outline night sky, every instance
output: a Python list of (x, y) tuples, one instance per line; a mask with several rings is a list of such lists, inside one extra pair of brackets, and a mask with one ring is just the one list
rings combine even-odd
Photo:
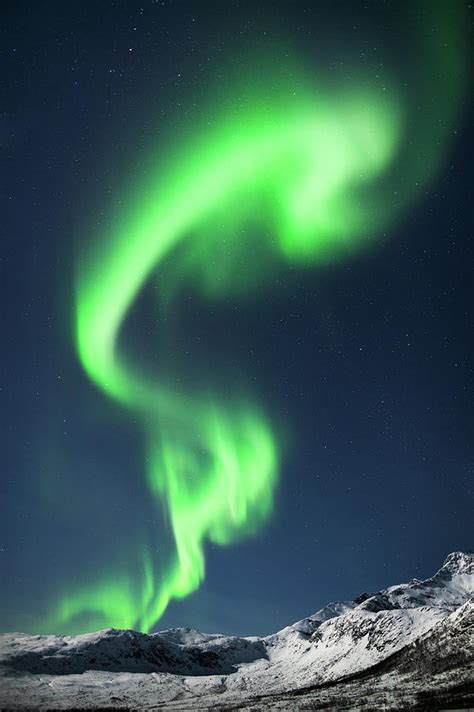
[[(2, 283), (2, 457), (0, 539), (0, 629), (30, 632), (75, 632), (124, 623), (113, 610), (129, 583), (138, 601), (145, 587), (140, 561), (153, 559), (153, 595), (159, 596), (176, 554), (170, 514), (146, 477), (150, 441), (162, 453), (165, 432), (175, 448), (201, 437), (200, 393), (217, 393), (229, 423), (237, 415), (234, 398), (257, 404), (278, 453), (273, 481), (249, 508), (238, 534), (204, 536), (205, 579), (182, 599), (172, 596), (162, 616), (145, 629), (188, 626), (210, 632), (267, 635), (329, 603), (435, 572), (450, 551), (472, 549), (473, 246), (471, 97), (463, 73), (472, 48), (462, 49), (462, 38), (445, 29), (452, 22), (466, 28), (473, 12), (466, 2), (436, 3), (358, 2), (143, 2), (106, 0), (100, 3), (11, 2), (4, 5), (1, 143), (4, 184)], [(127, 404), (105, 362), (105, 388), (95, 344), (88, 362), (77, 346), (77, 301), (108, 281), (106, 256), (113, 253), (116, 226), (125, 223), (123, 244), (130, 245), (140, 210), (140, 195), (158, 176), (166, 193), (175, 160), (180, 172), (189, 170), (183, 157), (195, 140), (198, 158), (202, 125), (210, 138), (218, 131), (223, 104), (238, 113), (239, 141), (249, 133), (235, 76), (251, 77), (253, 96), (266, 106), (285, 76), (291, 95), (302, 92), (290, 55), (323, 92), (324, 136), (351, 122), (335, 99), (353, 93), (389, 95), (405, 117), (393, 154), (364, 187), (360, 200), (372, 239), (320, 259), (318, 253), (282, 257), (259, 247), (275, 239), (264, 214), (272, 201), (254, 204), (262, 223), (240, 221), (250, 191), (215, 207), (217, 218), (195, 226), (204, 264), (185, 260), (193, 232), (144, 278), (121, 329), (117, 350), (151, 383), (188, 395), (185, 427), (161, 406), (157, 423)], [(208, 235), (225, 220), (229, 243), (245, 247), (215, 259)], [(101, 580), (113, 581), (103, 612), (78, 603)], [(266, 120), (271, 131), (283, 132), (292, 109), (283, 102)], [(106, 254), (87, 281), (78, 277), (94, 250)], [(64, 600), (75, 601), (77, 616), (58, 615)], [(335, 203), (338, 221), (346, 221), (345, 202)], [(196, 479), (207, 456), (200, 453), (193, 466)], [(115, 296), (127, 288), (116, 278)], [(215, 278), (216, 294), (204, 293)], [(350, 182), (349, 199), (360, 194)], [(105, 333), (110, 315), (101, 312)]]

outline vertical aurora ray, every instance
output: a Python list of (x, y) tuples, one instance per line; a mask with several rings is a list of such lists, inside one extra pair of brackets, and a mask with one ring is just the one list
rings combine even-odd
[[(408, 110), (393, 86), (384, 94), (361, 82), (358, 89), (331, 94), (293, 76), (291, 90), (284, 82), (280, 91), (254, 91), (227, 112), (212, 131), (204, 131), (171, 154), (163, 151), (163, 164), (130, 201), (129, 206), (81, 267), (77, 282), (76, 344), (79, 358), (88, 376), (105, 394), (138, 417), (146, 435), (146, 455), (143, 469), (150, 494), (166, 508), (175, 544), (175, 553), (165, 572), (158, 575), (156, 563), (144, 546), (138, 554), (142, 574), (137, 582), (126, 570), (61, 598), (48, 624), (50, 628), (76, 630), (73, 622), (86, 612), (90, 628), (109, 625), (150, 630), (172, 599), (180, 599), (198, 588), (205, 575), (205, 541), (223, 545), (254, 532), (271, 513), (280, 455), (279, 440), (264, 410), (239, 393), (232, 402), (206, 392), (178, 392), (162, 377), (151, 378), (126, 358), (116, 346), (124, 321), (141, 289), (155, 270), (170, 298), (187, 284), (208, 300), (244, 293), (267, 281), (275, 268), (290, 263), (309, 265), (326, 262), (362, 248), (391, 222), (418, 187), (429, 179), (439, 151), (430, 145), (424, 170), (407, 159), (409, 189), (397, 204), (388, 196), (394, 190), (389, 175), (404, 149)], [(234, 269), (238, 255), (255, 250), (255, 233), (238, 228), (256, 215), (263, 229), (257, 233), (263, 250), (257, 266), (246, 274)], [(449, 118), (454, 100), (452, 96), (443, 114)], [(438, 133), (433, 129), (432, 144), (440, 144)]]

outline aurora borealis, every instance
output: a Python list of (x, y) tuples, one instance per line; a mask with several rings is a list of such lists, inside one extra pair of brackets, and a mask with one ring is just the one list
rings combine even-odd
[[(426, 11), (425, 24), (407, 16), (413, 52), (422, 68), (414, 89), (407, 90), (407, 68), (387, 59), (377, 76), (356, 66), (347, 81), (334, 81), (324, 65), (276, 39), (265, 51), (248, 52), (236, 70), (229, 58), (226, 87), (212, 89), (200, 84), (180, 94), (180, 105), (162, 136), (150, 133), (142, 172), (120, 165), (126, 180), (112, 191), (113, 199), (100, 210), (101, 219), (81, 220), (67, 292), (71, 304), (68, 333), (74, 357), (86, 378), (89, 404), (100, 403), (131, 424), (126, 437), (133, 443), (134, 473), (124, 475), (132, 489), (143, 492), (151, 509), (161, 513), (158, 524), (143, 526), (139, 515), (115, 561), (87, 567), (78, 584), (66, 575), (49, 587), (46, 606), (31, 625), (40, 632), (78, 632), (106, 626), (152, 630), (173, 600), (181, 600), (195, 592), (205, 580), (207, 547), (229, 545), (259, 537), (263, 525), (268, 526), (288, 470), (292, 471), (293, 417), (278, 418), (274, 403), (250, 365), (241, 360), (236, 374), (219, 355), (219, 333), (205, 332), (207, 365), (181, 357), (183, 308), (184, 295), (194, 295), (202, 312), (220, 305), (257, 311), (259, 302), (270, 303), (283, 274), (318, 280), (328, 269), (340, 280), (347, 266), (363, 260), (403, 223), (409, 211), (438, 178), (449, 153), (466, 89), (465, 15), (463, 7), (447, 8), (441, 3)], [(152, 308), (157, 312), (156, 349), (145, 365), (137, 352), (136, 326), (138, 306), (153, 286), (158, 294)], [(306, 378), (322, 383), (316, 365), (308, 361)], [(51, 493), (57, 480), (50, 472), (42, 486)]]
[[(79, 283), (77, 340), (80, 357), (89, 374), (105, 392), (143, 417), (150, 435), (148, 446), (148, 480), (152, 493), (168, 507), (177, 549), (176, 562), (158, 584), (148, 561), (143, 597), (138, 601), (125, 600), (118, 609), (115, 589), (99, 587), (78, 600), (78, 606), (100, 610), (108, 624), (149, 630), (158, 620), (171, 597), (180, 598), (194, 591), (204, 577), (204, 539), (225, 544), (270, 513), (278, 453), (277, 440), (265, 418), (239, 406), (231, 408), (205, 398), (191, 400), (153, 380), (147, 383), (132, 369), (122, 364), (114, 349), (122, 317), (148, 274), (181, 237), (189, 233), (190, 251), (203, 250), (208, 255), (207, 268), (213, 263), (213, 273), (203, 272), (212, 287), (217, 274), (220, 294), (225, 293), (225, 271), (211, 257), (223, 238), (211, 226), (205, 230), (206, 215), (226, 205), (226, 215), (237, 229), (228, 239), (240, 240), (239, 224), (250, 202), (258, 210), (266, 197), (269, 236), (275, 225), (281, 234), (268, 250), (297, 261), (325, 259), (370, 232), (370, 212), (361, 208), (359, 194), (351, 195), (347, 186), (373, 179), (391, 159), (395, 144), (393, 115), (374, 98), (364, 96), (329, 110), (298, 101), (294, 111), (289, 108), (287, 96), (280, 113), (264, 100), (265, 112), (245, 112), (213, 139), (184, 155), (172, 177), (165, 175), (143, 204), (134, 209), (135, 218), (110, 239), (107, 251)], [(74, 598), (61, 604), (61, 623), (78, 612)], [(202, 228), (197, 249), (192, 243), (195, 224)], [(265, 279), (265, 265), (261, 265), (261, 279)]]

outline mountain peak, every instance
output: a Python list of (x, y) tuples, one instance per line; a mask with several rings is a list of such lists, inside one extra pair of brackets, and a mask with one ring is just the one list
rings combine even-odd
[(440, 571), (446, 571), (452, 574), (474, 574), (474, 552), (465, 552), (457, 551), (449, 554), (445, 560)]

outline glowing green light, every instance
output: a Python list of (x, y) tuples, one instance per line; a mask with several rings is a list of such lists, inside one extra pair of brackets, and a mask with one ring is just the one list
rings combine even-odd
[[(385, 93), (364, 88), (329, 97), (293, 76), (291, 92), (286, 84), (278, 91), (251, 93), (223, 116), (214, 128), (199, 135), (172, 156), (165, 150), (155, 176), (150, 177), (79, 274), (77, 289), (77, 349), (84, 369), (101, 390), (140, 417), (147, 435), (147, 483), (153, 496), (166, 505), (176, 546), (175, 556), (167, 571), (158, 577), (151, 556), (140, 553), (141, 579), (133, 582), (128, 573), (118, 574), (62, 598), (54, 614), (52, 626), (72, 629), (76, 618), (88, 611), (91, 626), (109, 625), (149, 630), (160, 617), (171, 599), (185, 597), (199, 586), (205, 574), (204, 544), (207, 540), (223, 545), (254, 531), (271, 512), (279, 459), (278, 440), (263, 410), (242, 397), (230, 403), (215, 395), (178, 392), (163, 380), (153, 380), (128, 362), (117, 349), (117, 338), (128, 311), (152, 272), (157, 268), (164, 288), (172, 296), (185, 281), (209, 299), (248, 291), (268, 279), (277, 265), (290, 262), (304, 264), (322, 263), (363, 246), (389, 222), (397, 208), (392, 200), (375, 199), (376, 187), (393, 164), (402, 141), (405, 126), (402, 102), (393, 89)], [(243, 271), (237, 267), (241, 255), (255, 253), (257, 259)], [(259, 230), (241, 230), (249, 220), (258, 222)]]
[[(184, 271), (191, 267), (196, 278), (208, 293), (225, 291), (224, 277), (229, 271), (215, 264), (219, 238), (211, 218), (225, 206), (226, 219), (238, 226), (247, 216), (249, 204), (255, 209), (264, 204), (269, 237), (268, 260), (315, 261), (368, 237), (376, 223), (358, 191), (359, 184), (372, 180), (389, 162), (396, 147), (398, 133), (395, 107), (369, 95), (324, 107), (307, 100), (293, 101), (292, 108), (277, 105), (274, 112), (260, 112), (249, 106), (247, 114), (208, 141), (198, 142), (196, 149), (177, 162), (177, 168), (158, 185), (152, 199), (135, 207), (134, 216), (115, 235), (110, 247), (78, 284), (77, 341), (81, 361), (92, 379), (109, 395), (141, 414), (154, 436), (149, 443), (148, 481), (152, 492), (166, 503), (176, 544), (176, 561), (157, 587), (149, 562), (144, 568), (143, 596), (141, 602), (125, 582), (105, 582), (63, 602), (58, 617), (65, 622), (84, 609), (100, 612), (111, 625), (138, 626), (147, 631), (157, 620), (171, 598), (181, 598), (196, 589), (204, 576), (204, 541), (225, 544), (252, 530), (271, 512), (277, 464), (277, 442), (266, 419), (253, 406), (240, 409), (204, 399), (186, 400), (185, 394), (174, 394), (161, 383), (147, 381), (116, 353), (117, 335), (127, 311), (150, 272), (178, 242), (189, 236)], [(238, 241), (241, 234), (238, 230), (227, 238)], [(261, 264), (263, 280), (269, 264)]]

